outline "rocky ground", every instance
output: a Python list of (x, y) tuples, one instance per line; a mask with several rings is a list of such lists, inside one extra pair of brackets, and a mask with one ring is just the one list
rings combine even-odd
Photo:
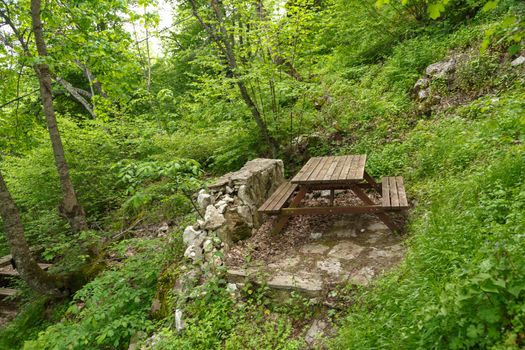
[[(270, 233), (274, 220), (270, 219), (250, 238), (235, 246), (228, 253), (226, 259), (230, 280), (239, 282), (251, 275), (266, 276), (269, 286), (278, 289), (293, 289), (312, 295), (317, 295), (329, 291), (336, 285), (347, 281), (357, 284), (366, 285), (375, 278), (401, 261), (404, 254), (403, 235), (392, 233), (376, 216), (359, 214), (359, 215), (321, 216), (298, 216), (291, 219), (286, 229), (276, 236)], [(360, 201), (348, 192), (340, 192), (336, 198), (335, 205), (347, 205)], [(305, 205), (310, 206), (328, 205), (328, 199), (321, 196), (307, 199)]]

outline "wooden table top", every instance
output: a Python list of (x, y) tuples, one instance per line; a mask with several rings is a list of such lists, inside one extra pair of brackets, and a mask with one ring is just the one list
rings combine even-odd
[(364, 171), (366, 160), (366, 155), (349, 155), (345, 156), (314, 157), (310, 159), (294, 177), (290, 183), (307, 185), (312, 184), (336, 184), (360, 181), (364, 179)]

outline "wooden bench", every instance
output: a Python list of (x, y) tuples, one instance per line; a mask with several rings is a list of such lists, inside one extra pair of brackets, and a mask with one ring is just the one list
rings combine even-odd
[(269, 214), (279, 214), (281, 210), (284, 206), (287, 201), (298, 187), (297, 183), (296, 185), (289, 182), (283, 182), (277, 189), (263, 204), (258, 210), (260, 213)]
[(390, 209), (392, 210), (399, 209), (399, 210), (408, 208), (409, 207), (404, 186), (403, 179), (400, 175), (395, 177), (386, 177), (382, 178), (382, 207), (386, 209)]

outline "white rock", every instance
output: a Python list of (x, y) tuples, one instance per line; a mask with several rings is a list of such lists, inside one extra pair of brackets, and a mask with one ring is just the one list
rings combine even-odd
[(227, 194), (223, 197), (222, 196), (222, 201), (227, 202), (225, 203), (230, 203), (234, 202), (234, 198), (233, 198)]
[(169, 225), (165, 222), (163, 222), (161, 226), (158, 229), (158, 233), (164, 233), (168, 231), (169, 229)]
[(225, 212), (228, 205), (229, 204), (225, 203), (220, 206), (218, 207), (217, 208), (219, 212), (219, 213), (224, 214), (224, 212)]
[(310, 234), (310, 238), (316, 240), (322, 237), (322, 233), (320, 232), (311, 232)]
[(197, 245), (201, 243), (205, 236), (205, 232), (196, 230), (192, 226), (188, 226), (184, 231), (183, 236), (183, 241), (186, 246), (193, 245), (191, 244), (198, 243)]
[(176, 309), (175, 314), (175, 327), (177, 331), (178, 332), (182, 331), (185, 327), (185, 324), (183, 318), (182, 310), (178, 309)]
[(211, 204), (212, 204), (212, 196), (206, 193), (201, 191), (197, 198), (197, 202), (200, 208), (204, 209), (205, 208)]
[(365, 266), (358, 271), (350, 275), (350, 279), (354, 284), (363, 285), (365, 286), (369, 284), (375, 275), (375, 271), (371, 267)]
[(321, 192), (320, 196), (325, 198), (329, 198), (331, 194), (331, 191), (329, 190), (325, 190), (321, 191)]
[(300, 249), (300, 252), (306, 255), (315, 254), (323, 254), (327, 252), (330, 248), (330, 247), (325, 245), (319, 244), (305, 244), (307, 245), (303, 245)]
[(415, 83), (414, 88), (415, 89), (423, 89), (429, 86), (430, 81), (429, 79), (424, 77), (425, 78), (421, 78)]
[(194, 229), (198, 230), (204, 227), (204, 225), (205, 221), (200, 219), (198, 219), (196, 224), (193, 225)]
[(226, 287), (226, 290), (231, 294), (235, 294), (238, 290), (237, 285), (234, 283), (228, 283)]
[(517, 66), (522, 64), (525, 63), (525, 56), (520, 56), (518, 57), (511, 62), (512, 67), (513, 66)]
[(230, 194), (234, 192), (234, 191), (230, 186), (226, 186), (225, 189), (226, 193)]
[(428, 90), (425, 89), (423, 90), (418, 91), (418, 98), (421, 100), (423, 100), (427, 98), (428, 96)]
[(214, 246), (214, 245), (211, 239), (208, 239), (204, 241), (203, 246), (203, 250), (206, 252), (211, 252), (213, 250)]
[(456, 69), (456, 60), (453, 58), (449, 59), (451, 60), (445, 61), (437, 62), (428, 66), (426, 69), (426, 73), (428, 76), (440, 78), (442, 77), (446, 77), (448, 75)]
[(202, 260), (203, 256), (201, 247), (191, 244), (193, 245), (188, 246), (184, 254), (185, 257), (192, 260), (193, 262), (197, 262)]
[(305, 336), (305, 340), (307, 344), (311, 345), (319, 338), (320, 338), (327, 326), (326, 322), (322, 320), (314, 320), (312, 323)]
[(205, 222), (203, 227), (204, 229), (213, 230), (218, 228), (224, 224), (226, 220), (225, 219), (223, 215), (212, 205), (208, 205), (206, 209), (205, 218)]
[(223, 261), (221, 257), (217, 255), (214, 255), (212, 259), (212, 261), (214, 265), (214, 266), (218, 267), (223, 265)]
[(329, 259), (317, 261), (316, 264), (317, 268), (326, 272), (330, 274), (334, 274), (336, 275), (341, 273), (342, 269), (341, 262), (337, 259), (331, 258), (327, 258)]

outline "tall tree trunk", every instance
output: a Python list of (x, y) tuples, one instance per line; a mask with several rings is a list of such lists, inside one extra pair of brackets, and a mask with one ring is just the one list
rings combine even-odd
[(78, 201), (69, 174), (68, 166), (65, 157), (62, 143), (54, 111), (52, 98), (51, 79), (48, 65), (44, 62), (47, 55), (47, 48), (44, 40), (42, 24), (40, 15), (41, 9), (41, 0), (31, 0), (31, 11), (33, 30), (38, 53), (39, 56), (44, 58), (43, 63), (37, 64), (37, 69), (44, 112), (52, 145), (55, 161), (58, 170), (63, 197), (63, 202), (59, 209), (61, 213), (69, 222), (73, 231), (76, 232), (86, 230), (87, 227), (84, 210)]
[(42, 270), (32, 256), (29, 247), (25, 238), (23, 227), (20, 218), (18, 210), (8, 190), (2, 175), (0, 172), (0, 216), (3, 220), (8, 244), (18, 272), (24, 281), (34, 290), (42, 294), (57, 296), (62, 296), (66, 293), (63, 290), (63, 283), (58, 279)]
[(217, 0), (211, 0), (210, 3), (216, 16), (218, 31), (214, 27), (209, 25), (200, 17), (195, 0), (189, 0), (193, 14), (208, 33), (210, 37), (217, 45), (226, 58), (228, 65), (228, 67), (237, 81), (237, 85), (242, 96), (243, 100), (249, 109), (257, 125), (262, 136), (270, 148), (274, 157), (278, 155), (279, 145), (276, 139), (271, 135), (263, 118), (260, 112), (249, 93), (238, 72), (238, 66), (228, 34), (223, 24), (223, 16), (221, 7)]

